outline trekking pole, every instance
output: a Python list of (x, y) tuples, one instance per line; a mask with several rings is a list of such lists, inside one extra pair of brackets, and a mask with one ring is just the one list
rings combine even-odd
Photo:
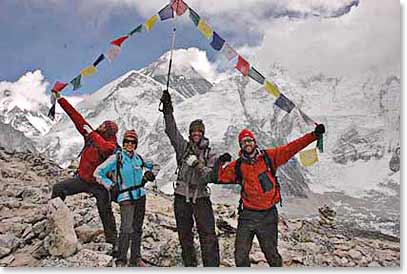
[[(171, 47), (169, 64), (168, 69), (167, 78), (166, 89), (168, 92), (169, 88), (170, 78), (172, 65), (173, 57), (173, 53), (175, 45), (176, 37), (176, 20), (177, 16), (175, 11), (174, 18), (174, 20), (172, 36), (172, 40)], [(163, 112), (162, 104), (161, 100), (159, 106), (158, 110), (161, 112)], [(178, 1), (176, 5), (176, 11), (178, 7)]]

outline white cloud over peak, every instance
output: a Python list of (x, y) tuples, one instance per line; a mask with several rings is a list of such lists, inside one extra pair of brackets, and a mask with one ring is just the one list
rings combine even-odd
[(35, 111), (39, 109), (43, 105), (48, 103), (50, 98), (46, 95), (46, 91), (49, 85), (49, 84), (45, 79), (41, 71), (36, 69), (34, 72), (27, 72), (23, 75), (15, 82), (3, 81), (0, 82), (0, 106), (4, 104), (1, 103), (6, 100), (11, 103), (7, 104), (8, 111), (12, 109), (16, 106), (24, 110)]

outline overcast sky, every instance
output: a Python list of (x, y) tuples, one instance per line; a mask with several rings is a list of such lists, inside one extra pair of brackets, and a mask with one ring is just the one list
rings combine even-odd
[[(294, 75), (323, 72), (330, 75), (357, 74), (370, 69), (381, 71), (399, 71), (401, 64), (401, 11), (399, 1), (395, 0), (246, 0), (242, 1), (230, 0), (190, 0), (186, 2), (241, 54), (252, 62), (259, 70), (266, 69), (271, 63), (278, 62)], [(20, 0), (0, 0), (0, 7), (0, 78), (0, 88), (24, 90), (30, 88), (32, 93), (44, 93), (56, 80), (69, 81), (84, 67), (92, 63), (97, 56), (108, 49), (110, 41), (126, 33), (153, 15), (166, 4), (168, 0)], [(155, 60), (169, 49), (172, 21), (158, 22), (150, 33), (137, 34), (126, 41), (121, 54), (113, 63), (103, 62), (98, 68), (98, 74), (84, 80), (80, 93), (85, 94), (96, 90), (129, 70), (142, 68)], [(177, 48), (184, 48), (190, 58), (178, 58), (179, 63), (191, 61), (209, 80), (215, 80), (222, 69), (214, 64), (219, 62), (217, 53), (209, 46), (209, 41), (203, 38), (190, 21), (187, 14), (177, 20)], [(33, 81), (32, 86), (26, 83)]]

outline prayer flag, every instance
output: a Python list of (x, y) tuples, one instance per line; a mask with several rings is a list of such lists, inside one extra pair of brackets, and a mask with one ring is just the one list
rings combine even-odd
[(222, 53), (226, 58), (229, 61), (236, 57), (237, 56), (237, 52), (227, 43), (225, 43), (223, 48), (221, 52), (222, 52)]
[(199, 14), (195, 12), (192, 8), (189, 8), (189, 15), (190, 19), (194, 22), (195, 26), (198, 26), (200, 19), (200, 18)]
[(159, 16), (162, 22), (163, 21), (174, 17), (174, 13), (172, 8), (170, 4), (168, 4), (162, 9), (158, 12)]
[(295, 106), (295, 104), (288, 99), (285, 95), (281, 93), (279, 97), (277, 99), (274, 104), (276, 105), (287, 112), (290, 113)]
[(159, 16), (155, 15), (153, 16), (147, 20), (144, 24), (146, 28), (147, 31), (150, 31), (156, 22), (158, 18), (158, 17)]
[(123, 36), (111, 42), (112, 45), (117, 45), (115, 46), (121, 47), (122, 43), (128, 38), (127, 34), (126, 36)]
[(315, 148), (313, 149), (302, 151), (299, 153), (300, 161), (301, 162), (303, 166), (308, 167), (313, 165), (317, 162), (319, 161), (318, 158), (317, 149)]
[(80, 88), (81, 86), (81, 77), (82, 77), (80, 73), (79, 75), (69, 82), (72, 84), (73, 88), (74, 91)]
[(143, 25), (141, 23), (140, 25), (136, 27), (136, 28), (131, 31), (130, 31), (128, 35), (130, 35), (130, 36), (137, 32), (142, 32)]
[(247, 76), (249, 72), (250, 66), (250, 65), (244, 58), (239, 55), (238, 57), (238, 61), (235, 67), (238, 70), (245, 76)]
[(280, 91), (279, 91), (277, 86), (274, 84), (266, 80), (264, 84), (264, 88), (267, 89), (265, 90), (275, 97), (279, 97), (280, 95)]
[(92, 66), (89, 66), (81, 70), (80, 73), (82, 77), (87, 77), (92, 75), (96, 73), (97, 71), (95, 66), (91, 65)]
[(172, 8), (176, 13), (179, 16), (183, 15), (187, 9), (188, 8), (186, 4), (181, 0), (174, 0), (172, 4)]
[(56, 119), (55, 118), (55, 110), (56, 104), (54, 103), (51, 107), (49, 111), (47, 116), (52, 120)]
[(260, 84), (262, 84), (263, 85), (265, 81), (265, 77), (260, 73), (253, 67), (251, 67), (248, 73), (249, 77), (251, 78)]
[(116, 58), (119, 54), (121, 50), (121, 48), (120, 47), (115, 45), (111, 45), (111, 46), (107, 54), (107, 59), (108, 57), (109, 62), (113, 62), (114, 58), (115, 60)]
[(225, 42), (225, 40), (219, 36), (216, 32), (213, 32), (213, 38), (211, 43), (210, 44), (215, 50), (220, 51), (223, 46)]
[(68, 84), (66, 83), (61, 82), (57, 81), (54, 85), (52, 89), (50, 90), (54, 92), (59, 92), (63, 90)]
[(105, 59), (105, 58), (104, 54), (101, 54), (96, 60), (93, 64), (94, 67), (95, 65), (95, 67), (101, 62)]
[(201, 19), (199, 22), (198, 27), (199, 30), (203, 35), (204, 36), (208, 39), (211, 37), (213, 31), (211, 27), (207, 24), (206, 23), (205, 21)]

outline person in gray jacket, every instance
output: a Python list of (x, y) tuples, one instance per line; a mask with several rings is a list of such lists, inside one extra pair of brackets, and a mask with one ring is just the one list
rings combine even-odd
[(210, 180), (213, 173), (212, 168), (215, 163), (215, 159), (214, 155), (210, 153), (209, 141), (205, 136), (205, 126), (201, 120), (196, 120), (191, 122), (189, 130), (189, 139), (187, 140), (182, 136), (177, 127), (173, 114), (173, 108), (169, 92), (165, 89), (162, 96), (161, 101), (163, 105), (163, 109), (165, 124), (165, 131), (175, 151), (178, 168), (178, 174), (175, 188), (174, 209), (178, 234), (182, 250), (182, 257), (184, 266), (197, 266), (196, 252), (194, 246), (194, 236), (192, 231), (195, 219), (201, 247), (203, 266), (215, 267), (219, 266), (219, 248), (218, 239), (215, 230), (215, 220), (207, 184)]

